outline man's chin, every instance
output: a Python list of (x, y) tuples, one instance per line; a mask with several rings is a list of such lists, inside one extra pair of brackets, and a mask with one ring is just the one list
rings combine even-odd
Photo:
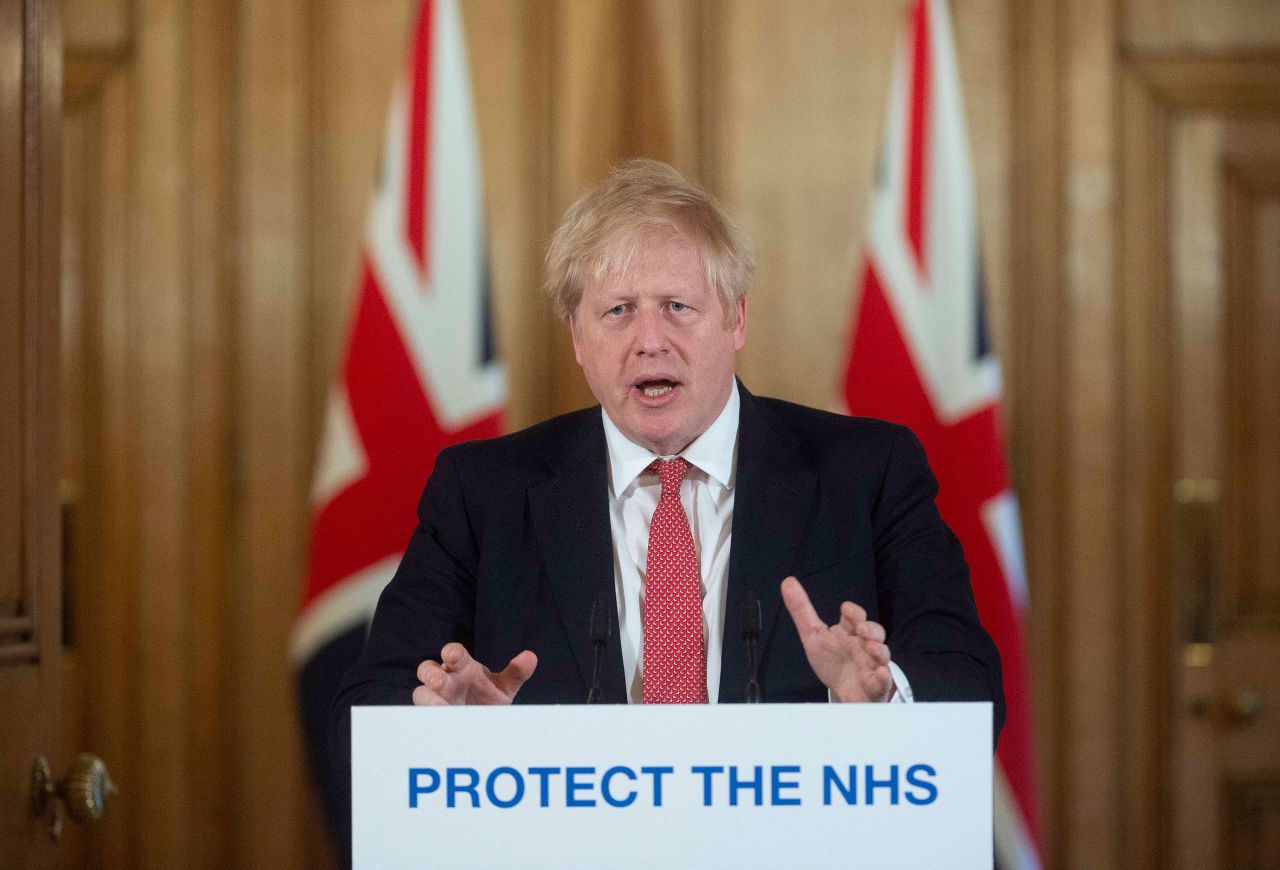
[(682, 440), (678, 430), (675, 426), (654, 425), (655, 420), (632, 421), (633, 425), (628, 427), (629, 431), (624, 430), (624, 434), (635, 443), (658, 455), (673, 455), (685, 447), (688, 443), (678, 443)]

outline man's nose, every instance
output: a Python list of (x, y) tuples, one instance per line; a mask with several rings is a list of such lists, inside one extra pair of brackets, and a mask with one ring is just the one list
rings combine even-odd
[(637, 319), (637, 326), (636, 347), (638, 355), (655, 355), (667, 352), (670, 348), (667, 332), (667, 326), (662, 317), (661, 310), (642, 310)]

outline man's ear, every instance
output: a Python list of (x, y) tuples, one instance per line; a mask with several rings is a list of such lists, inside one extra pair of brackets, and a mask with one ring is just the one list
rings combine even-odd
[(569, 327), (576, 360), (580, 367), (582, 365), (581, 338), (575, 313), (569, 316), (567, 323)]
[(745, 340), (747, 320), (747, 299), (745, 296), (737, 301), (738, 311), (738, 321), (734, 329), (734, 343), (736, 352), (742, 350), (745, 344)]

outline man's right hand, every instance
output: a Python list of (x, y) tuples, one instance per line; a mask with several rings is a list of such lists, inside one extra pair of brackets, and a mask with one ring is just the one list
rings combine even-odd
[(441, 651), (441, 662), (430, 660), (423, 661), (416, 671), (421, 684), (413, 691), (412, 702), (418, 706), (510, 704), (518, 691), (532, 675), (537, 665), (537, 657), (532, 651), (526, 650), (516, 655), (502, 671), (496, 674), (474, 659), (462, 644), (454, 642), (446, 645)]

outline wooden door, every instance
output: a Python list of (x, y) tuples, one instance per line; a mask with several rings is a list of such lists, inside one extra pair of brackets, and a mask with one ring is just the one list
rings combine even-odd
[(56, 6), (51, 0), (0, 1), (0, 711), (0, 853), (7, 868), (53, 867), (59, 855), (46, 819), (32, 819), (29, 788), (33, 760), (46, 755), (56, 776), (61, 770), (59, 712), (61, 665), (60, 543), (57, 488), (58, 222), (60, 48)]
[(1122, 106), (1126, 117), (1124, 262), (1132, 404), (1127, 410), (1131, 449), (1127, 469), (1135, 501), (1146, 505), (1132, 538), (1137, 596), (1132, 620), (1151, 679), (1147, 721), (1159, 804), (1152, 808), (1161, 833), (1157, 855), (1161, 865), (1182, 868), (1273, 868), (1280, 849), (1280, 58), (1260, 54), (1138, 57), (1130, 64)]
[(1181, 867), (1265, 867), (1280, 858), (1280, 559), (1280, 110), (1271, 117), (1224, 118), (1202, 113), (1177, 120), (1172, 129), (1175, 211), (1183, 217), (1173, 239), (1178, 408), (1174, 458), (1175, 580), (1179, 595), (1173, 623), (1177, 655), (1174, 673), (1175, 853)]

